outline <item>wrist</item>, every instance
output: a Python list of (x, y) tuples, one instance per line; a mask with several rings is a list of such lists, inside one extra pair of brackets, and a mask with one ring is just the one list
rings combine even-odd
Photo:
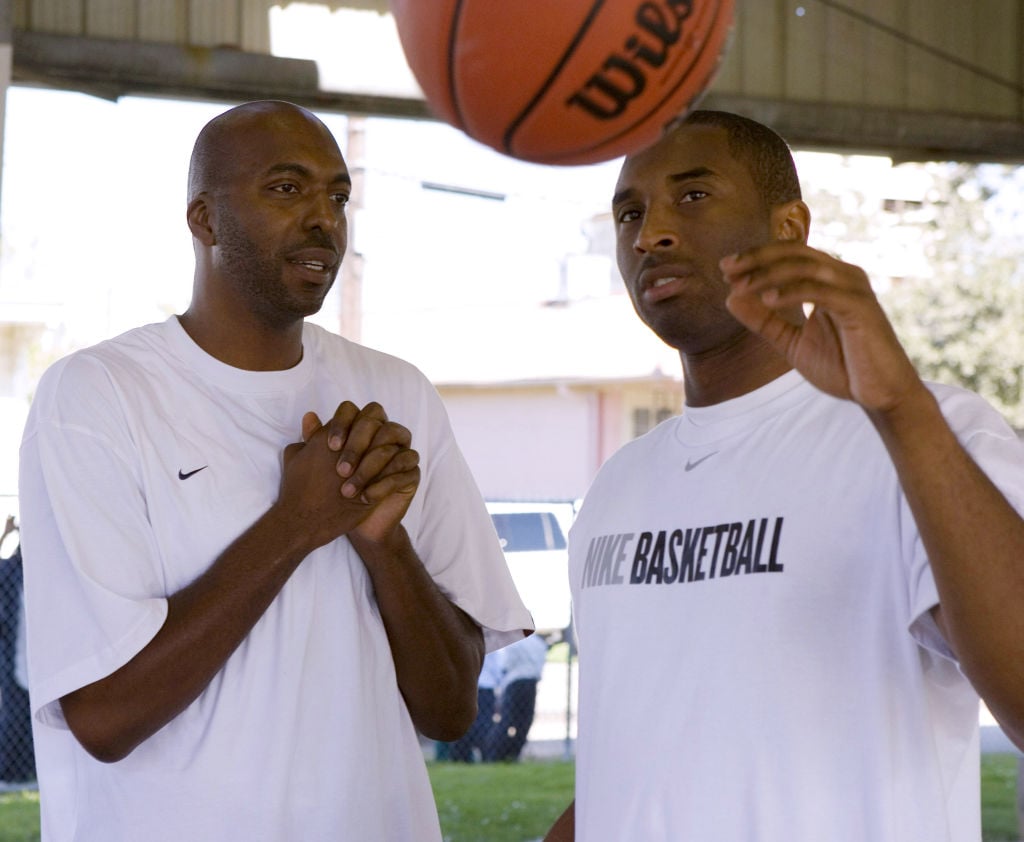
[(897, 400), (893, 401), (884, 407), (864, 408), (872, 423), (883, 437), (913, 433), (935, 421), (943, 418), (938, 402), (933, 394), (922, 381), (918, 380), (914, 388), (908, 390)]
[(411, 541), (403, 525), (400, 522), (379, 532), (369, 529), (358, 527), (348, 534), (349, 540), (362, 556), (365, 551), (376, 555), (387, 556), (394, 556), (411, 547)]

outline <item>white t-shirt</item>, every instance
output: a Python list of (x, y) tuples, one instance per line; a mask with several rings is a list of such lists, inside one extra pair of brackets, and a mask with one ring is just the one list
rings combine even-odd
[[(978, 697), (953, 660), (928, 611), (939, 602), (933, 577), (889, 456), (861, 408), (826, 396), (793, 371), (755, 392), (713, 407), (691, 408), (618, 451), (599, 472), (570, 534), (570, 576), (581, 651), (576, 824), (578, 842), (974, 842), (980, 839)], [(935, 387), (943, 407), (964, 444), (1018, 510), (1024, 510), (1024, 448), (1001, 418), (979, 398), (962, 390)]]
[(422, 482), (404, 521), (414, 546), (441, 590), (482, 625), (489, 650), (519, 638), (532, 623), (513, 586), (485, 506), (457, 447), (436, 390), (411, 365), (306, 324), (301, 363), (287, 371), (251, 372), (228, 367), (200, 350), (173, 317), (67, 357), (47, 371), (39, 386), (22, 443), (21, 508), (26, 575), (29, 668), (45, 842), (231, 840), (250, 842), (335, 842), (340, 839), (440, 841), (437, 816), (417, 736), (396, 682), (393, 661), (365, 567), (346, 539), (336, 540), (305, 559), (252, 631), (195, 703), (119, 763), (103, 764), (89, 757), (66, 728), (57, 699), (113, 672), (144, 647), (165, 621), (168, 596), (193, 580), (273, 503), (278, 493), (282, 449), (299, 438), (301, 417), (309, 409), (328, 419), (342, 400), (380, 402), (391, 418), (410, 428), (420, 459)]

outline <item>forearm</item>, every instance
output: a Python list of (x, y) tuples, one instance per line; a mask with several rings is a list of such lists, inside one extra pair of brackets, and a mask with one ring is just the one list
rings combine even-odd
[(119, 761), (184, 710), (200, 694), (255, 625), (309, 549), (291, 542), (280, 512), (273, 508), (227, 548), (199, 578), (168, 598), (168, 614), (162, 627), (150, 642), (126, 664), (109, 676), (62, 697), (62, 708), (69, 727), (90, 754), (106, 762)]
[(923, 389), (892, 411), (871, 416), (894, 462), (932, 568), (939, 594), (941, 625), (964, 670), (995, 715), (1013, 732), (1024, 735), (1024, 577), (1024, 521), (958, 442), (930, 392)]
[(483, 635), (475, 622), (442, 593), (417, 556), (405, 530), (400, 525), (386, 541), (372, 542), (353, 534), (349, 536), (369, 572), (392, 652), (399, 686), (414, 722), (420, 732), (429, 738), (448, 741), (462, 736), (476, 715), (476, 684), (483, 660)]
[(575, 838), (575, 826), (574, 822), (575, 802), (573, 801), (565, 811), (556, 821), (544, 838), (544, 842), (574, 842)]

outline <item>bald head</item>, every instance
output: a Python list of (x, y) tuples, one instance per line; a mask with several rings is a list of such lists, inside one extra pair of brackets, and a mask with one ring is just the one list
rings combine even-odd
[(318, 133), (337, 150), (337, 144), (327, 127), (312, 112), (288, 102), (268, 100), (246, 103), (231, 109), (212, 119), (201, 131), (194, 145), (189, 168), (187, 201), (192, 202), (201, 192), (215, 193), (235, 175), (240, 167), (245, 165), (245, 151), (275, 135), (301, 131)]

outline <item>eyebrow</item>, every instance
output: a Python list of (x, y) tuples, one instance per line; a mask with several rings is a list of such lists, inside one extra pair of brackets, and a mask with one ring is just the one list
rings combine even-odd
[(713, 170), (705, 166), (700, 166), (680, 173), (669, 175), (668, 180), (673, 183), (678, 183), (696, 178), (699, 178), (716, 175)]
[[(268, 175), (291, 173), (307, 178), (312, 177), (312, 172), (304, 165), (297, 163), (284, 162), (270, 166), (267, 171)], [(329, 183), (334, 184), (340, 183), (351, 185), (352, 181), (350, 175), (346, 172), (340, 172), (331, 179)]]
[[(681, 183), (693, 179), (717, 175), (713, 170), (705, 166), (698, 166), (682, 172), (669, 175), (667, 179), (670, 183), (675, 184)], [(631, 188), (626, 188), (613, 196), (611, 204), (614, 206), (631, 197), (636, 192)]]

